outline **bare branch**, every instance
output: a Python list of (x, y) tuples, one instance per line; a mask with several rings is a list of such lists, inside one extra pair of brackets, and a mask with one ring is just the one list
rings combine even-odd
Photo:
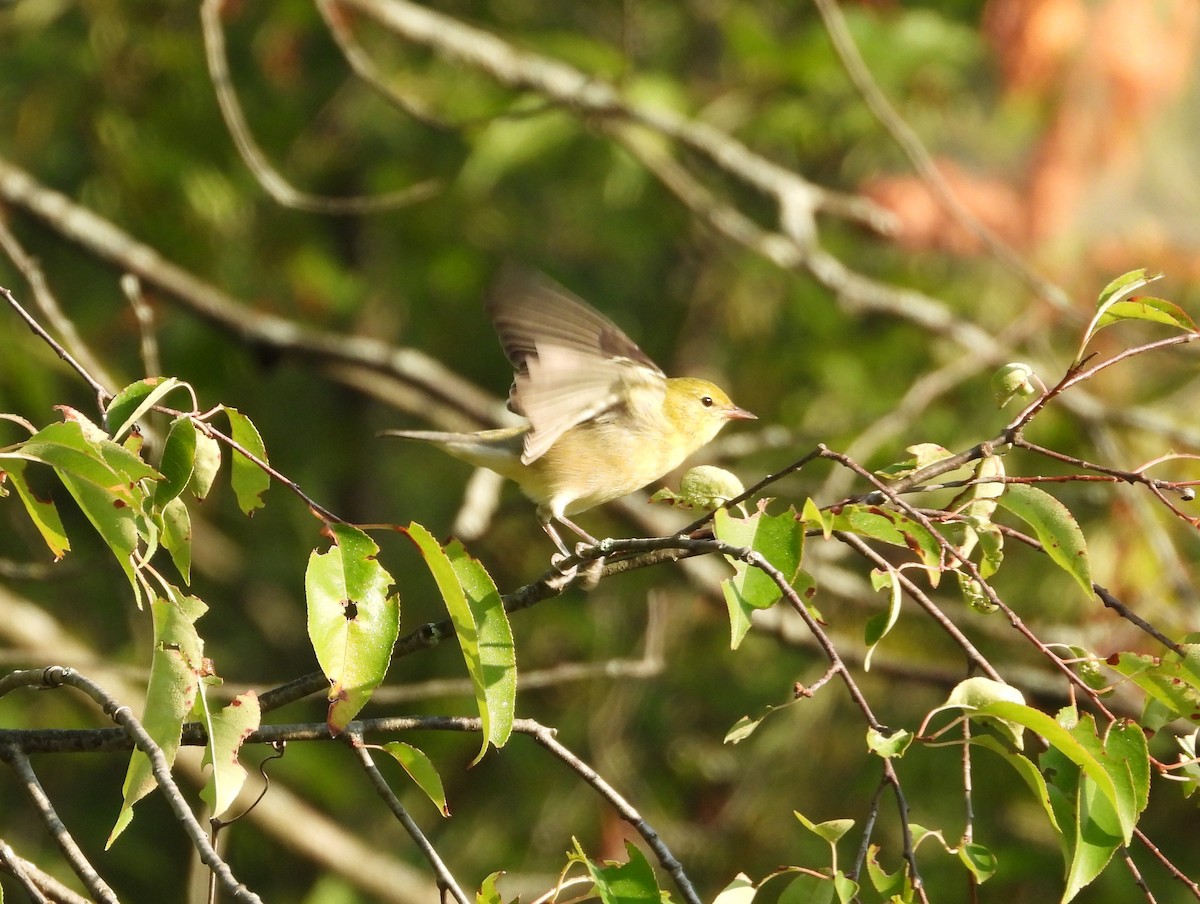
[(115, 893), (105, 882), (85, 856), (59, 817), (24, 752), (10, 745), (0, 746), (0, 758), (12, 768), (47, 828), (77, 876), (93, 897), (107, 904), (117, 904), (118, 899)]
[(362, 214), (394, 209), (429, 199), (440, 191), (442, 186), (440, 180), (427, 180), (403, 190), (378, 196), (331, 197), (298, 191), (274, 168), (253, 138), (230, 78), (220, 15), (224, 0), (202, 0), (200, 11), (209, 73), (223, 118), (241, 157), (266, 193), (282, 206), (303, 211), (330, 214)]
[(470, 900), (458, 884), (440, 856), (402, 804), (374, 764), (367, 747), (363, 745), (361, 737), (348, 735), (348, 741), (372, 785), (413, 840), (424, 857), (432, 866), (438, 878), (438, 884), (441, 889), (450, 893), (459, 904), (470, 904)]

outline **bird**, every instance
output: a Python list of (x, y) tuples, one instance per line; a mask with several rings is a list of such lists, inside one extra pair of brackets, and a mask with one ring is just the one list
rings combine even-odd
[(509, 272), (485, 298), (485, 307), (515, 373), (508, 399), (508, 409), (526, 419), (521, 425), (466, 433), (419, 430), (385, 430), (379, 435), (426, 442), (457, 458), (512, 480), (536, 506), (539, 523), (560, 553), (551, 562), (557, 563), (571, 555), (555, 525), (566, 527), (590, 545), (599, 541), (572, 520), (573, 516), (629, 494), (661, 478), (710, 441), (729, 421), (757, 419), (754, 414), (736, 405), (715, 383), (692, 377), (669, 377), (611, 320), (544, 275)]

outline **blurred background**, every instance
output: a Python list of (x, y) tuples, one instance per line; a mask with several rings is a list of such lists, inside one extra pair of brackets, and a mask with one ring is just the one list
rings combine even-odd
[[(483, 523), (462, 520), (470, 468), (432, 450), (373, 438), (386, 426), (478, 428), (498, 416), (511, 375), (480, 301), (504, 261), (543, 271), (618, 322), (668, 373), (712, 377), (761, 420), (729, 430), (702, 455), (752, 483), (824, 443), (880, 468), (923, 441), (958, 451), (995, 435), (1012, 414), (995, 408), (987, 381), (997, 365), (1025, 359), (1051, 384), (1070, 362), (1101, 287), (1137, 266), (1166, 273), (1153, 292), (1198, 313), (1200, 6), (1190, 0), (977, 0), (843, 3), (842, 13), (864, 68), (848, 72), (817, 4), (718, 0), (564, 3), (541, 0), (436, 3), (436, 13), (580, 74), (570, 91), (611, 85), (621, 103), (607, 110), (566, 102), (470, 62), (452, 27), (416, 34), (421, 10), (401, 4), (211, 3), (251, 165), (222, 114), (196, 5), (12, 0), (0, 6), (0, 284), (35, 309), (20, 252), (36, 259), (62, 313), (115, 389), (154, 370), (192, 383), (204, 407), (226, 402), (254, 419), (276, 467), (332, 512), (358, 523), (427, 525), (438, 536), (460, 533), (506, 592), (541, 575), (552, 551), (517, 492), (481, 487)], [(547, 723), (644, 813), (709, 899), (741, 870), (758, 880), (783, 863), (826, 864), (828, 853), (793, 817), (864, 819), (878, 778), (859, 715), (836, 685), (776, 715), (737, 747), (721, 743), (736, 719), (782, 702), (826, 670), (808, 638), (775, 612), (732, 653), (716, 562), (700, 570), (652, 568), (567, 594), (513, 617), (522, 674), (549, 673), (522, 691), (517, 714)], [(269, 767), (276, 804), (291, 795), (291, 816), (249, 818), (228, 833), (234, 872), (268, 900), (319, 903), (426, 900), (433, 880), (339, 745), (296, 745)], [(507, 896), (550, 888), (575, 835), (592, 856), (621, 857), (629, 829), (565, 769), (520, 737), (469, 771), (475, 739), (431, 734), (413, 738), (440, 766), (454, 816), (445, 821), (393, 770), (393, 782), (464, 886), (502, 868)], [(211, 607), (199, 628), (228, 686), (264, 690), (316, 668), (305, 634), (302, 571), (321, 527), (297, 498), (275, 486), (253, 520), (240, 516), (225, 480), (195, 510), (195, 592)], [(0, 665), (66, 663), (136, 693), (149, 659), (150, 625), (81, 515), (62, 505), (75, 550), (55, 565), (13, 497), (0, 501)], [(1063, 452), (1124, 468), (1200, 446), (1194, 358), (1170, 351), (1115, 368), (1039, 418), (1030, 438)], [(1195, 531), (1130, 488), (1070, 483), (1055, 492), (1082, 519), (1098, 581), (1172, 637), (1198, 629)], [(187, 844), (160, 798), (148, 799), (111, 853), (99, 853), (119, 805), (124, 757), (60, 755), (34, 761), (45, 786), (109, 882), (129, 901), (187, 900)], [(977, 758), (976, 837), (1001, 859), (980, 900), (1046, 901), (1063, 865), (1042, 809), (1005, 765)], [(996, 587), (1040, 637), (1097, 651), (1160, 651), (1030, 552), (1014, 549)], [(907, 610), (861, 682), (883, 723), (912, 729), (965, 673), (960, 652), (917, 610)], [(97, 415), (88, 388), (8, 311), (0, 319), (0, 409), (44, 426), (63, 403)], [(818, 605), (849, 661), (861, 660), (863, 622), (883, 606), (862, 563), (810, 542)], [(1066, 690), (1003, 620), (968, 611), (949, 586), (936, 598), (1005, 675), (1053, 713)], [(422, 692), (428, 680), (463, 676), (458, 652), (449, 645), (399, 661), (366, 715), (472, 713), (470, 692)], [(958, 838), (964, 821), (957, 748), (915, 750), (898, 763), (916, 822)], [(441, 616), (441, 604), (420, 560), (399, 534), (375, 534), (402, 595), (404, 632)], [(1145, 830), (1174, 862), (1196, 877), (1195, 806), (1158, 782)], [(65, 868), (7, 772), (0, 772), (0, 838), (58, 874)], [(22, 694), (0, 699), (0, 725), (94, 727), (103, 717), (63, 695)], [(772, 487), (773, 511), (866, 490), (850, 475), (818, 464)], [(661, 533), (683, 518), (637, 499), (581, 518), (600, 537)], [(930, 844), (920, 854), (933, 900), (964, 900), (966, 872)], [(1140, 891), (1117, 863), (1079, 901), (1135, 900)], [(1191, 897), (1140, 849), (1134, 855), (1160, 903)], [(1096, 340), (1103, 355), (1162, 334), (1124, 326)], [(272, 721), (323, 721), (324, 702), (313, 698), (271, 715)], [(899, 869), (896, 808), (886, 804), (876, 832)], [(811, 207), (780, 208), (792, 176), (811, 184)], [(757, 183), (730, 147), (781, 168)], [(404, 191), (408, 203), (382, 208), (338, 200)], [(862, 96), (863, 72), (892, 106), (882, 120)], [(291, 207), (269, 195), (267, 166), (293, 187)], [(722, 154), (662, 122), (707, 127)], [(1047, 473), (1047, 462), (1012, 455), (1008, 473)], [(949, 211), (920, 165), (937, 173), (960, 207)], [(378, 87), (353, 72), (346, 51), (370, 62)], [(96, 215), (101, 223), (70, 217), (54, 192)], [(582, 677), (555, 677), (563, 664), (589, 664)], [(1160, 737), (1151, 752), (1173, 760), (1173, 741)], [(121, 276), (140, 275), (133, 305)], [(380, 343), (405, 353), (383, 361)]]

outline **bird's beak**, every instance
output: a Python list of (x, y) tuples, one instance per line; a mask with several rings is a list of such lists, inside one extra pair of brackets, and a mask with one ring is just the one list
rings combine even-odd
[(724, 416), (728, 419), (735, 419), (752, 420), (757, 419), (757, 416), (745, 409), (736, 406), (732, 406), (724, 411)]

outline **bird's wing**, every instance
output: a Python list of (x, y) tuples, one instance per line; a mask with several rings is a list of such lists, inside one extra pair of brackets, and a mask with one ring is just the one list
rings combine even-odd
[(506, 354), (516, 370), (508, 408), (528, 418), (532, 426), (526, 437), (522, 459), (526, 464), (537, 459), (567, 430), (624, 403), (635, 392), (642, 396), (665, 391), (665, 375), (651, 359), (611, 321), (543, 276), (507, 273), (487, 299), (487, 308)]

